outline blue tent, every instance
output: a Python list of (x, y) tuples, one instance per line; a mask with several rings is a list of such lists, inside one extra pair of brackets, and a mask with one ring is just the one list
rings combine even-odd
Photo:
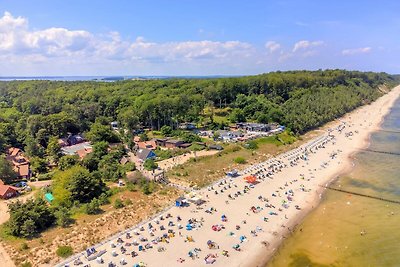
[(176, 206), (177, 207), (182, 207), (186, 205), (186, 203), (185, 198), (181, 197), (179, 197), (179, 198), (175, 200)]
[(191, 224), (187, 224), (186, 226), (186, 230), (190, 230), (189, 231), (193, 229), (192, 225)]

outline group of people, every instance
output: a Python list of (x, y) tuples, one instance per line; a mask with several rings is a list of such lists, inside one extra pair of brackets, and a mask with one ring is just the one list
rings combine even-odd
[[(176, 238), (182, 238), (188, 245), (195, 244), (196, 248), (190, 249), (188, 253), (177, 258), (177, 263), (183, 263), (187, 260), (199, 260), (202, 253), (206, 264), (211, 264), (218, 260), (219, 255), (227, 257), (232, 253), (240, 252), (251, 238), (256, 238), (270, 222), (279, 217), (280, 223), (285, 224), (281, 221), (289, 219), (285, 211), (291, 209), (301, 210), (300, 205), (292, 205), (295, 197), (298, 193), (309, 191), (300, 180), (305, 179), (304, 175), (290, 180), (284, 180), (281, 185), (269, 196), (251, 194), (253, 189), (260, 184), (273, 180), (277, 173), (291, 166), (301, 160), (308, 160), (303, 155), (306, 148), (300, 148), (288, 154), (283, 154), (279, 158), (271, 159), (265, 162), (254, 165), (244, 170), (238, 178), (231, 177), (222, 179), (198, 194), (204, 194), (206, 201), (200, 209), (204, 210), (203, 216), (196, 218), (191, 214), (186, 213), (173, 215), (169, 212), (154, 219), (150, 222), (120, 236), (110, 243), (111, 253), (101, 251), (101, 255), (95, 257), (97, 252), (90, 250), (90, 257), (100, 264), (105, 262), (102, 255), (110, 255), (113, 260), (108, 262), (108, 266), (115, 266), (114, 260), (121, 265), (129, 264), (127, 258), (137, 258), (139, 262), (135, 266), (145, 266), (144, 261), (139, 261), (141, 253), (148, 251), (156, 251), (160, 253), (167, 251), (174, 243)], [(233, 221), (225, 211), (217, 209), (213, 206), (213, 202), (216, 198), (225, 200), (225, 205), (239, 201), (244, 196), (254, 195), (254, 201), (239, 221)], [(221, 246), (214, 241), (209, 240), (206, 244), (198, 244), (190, 233), (200, 229), (204, 231), (211, 231), (210, 235), (216, 232), (224, 231), (228, 232), (229, 241), (231, 245)], [(313, 143), (312, 147), (323, 147), (331, 138), (324, 137)], [(216, 221), (218, 217), (219, 222), (212, 224), (209, 230), (202, 228), (207, 220)], [(247, 174), (256, 177), (256, 182), (250, 182), (240, 179)], [(260, 220), (248, 220), (252, 216), (258, 216)], [(247, 221), (258, 222), (250, 226)], [(198, 212), (200, 208), (196, 207), (193, 211)], [(186, 209), (185, 207), (175, 209)], [(211, 248), (213, 253), (209, 253)], [(87, 262), (89, 257), (85, 257)], [(83, 263), (79, 259), (79, 264)]]

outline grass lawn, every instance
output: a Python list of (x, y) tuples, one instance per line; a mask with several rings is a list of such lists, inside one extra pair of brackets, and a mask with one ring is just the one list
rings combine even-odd
[(278, 153), (284, 151), (285, 146), (278, 145), (272, 142), (263, 141), (257, 150), (251, 150), (243, 148), (240, 144), (230, 144), (226, 146), (224, 150), (219, 153), (212, 156), (201, 157), (196, 160), (192, 160), (182, 165), (178, 166), (167, 172), (167, 176), (175, 180), (180, 180), (193, 186), (203, 187), (224, 176), (226, 172), (232, 169), (243, 169), (246, 165), (235, 163), (234, 160), (239, 157), (244, 158), (248, 164), (251, 164), (265, 160)]

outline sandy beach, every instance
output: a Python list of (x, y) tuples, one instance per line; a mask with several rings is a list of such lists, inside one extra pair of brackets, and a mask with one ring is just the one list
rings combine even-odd
[[(320, 136), (296, 149), (264, 162), (249, 167), (234, 178), (225, 177), (214, 185), (195, 192), (206, 202), (199, 206), (192, 204), (186, 207), (172, 207), (157, 217), (95, 246), (95, 251), (80, 253), (57, 266), (74, 265), (74, 261), (79, 257), (79, 262), (93, 266), (107, 266), (111, 262), (118, 266), (139, 264), (145, 266), (206, 266), (207, 262), (215, 266), (264, 266), (282, 242), (311, 209), (317, 206), (326, 185), (341, 173), (349, 170), (352, 166), (351, 155), (358, 150), (368, 146), (369, 135), (376, 130), (400, 93), (400, 85), (371, 104), (361, 107), (324, 127), (327, 131)], [(245, 180), (250, 174), (256, 178), (254, 184)]]

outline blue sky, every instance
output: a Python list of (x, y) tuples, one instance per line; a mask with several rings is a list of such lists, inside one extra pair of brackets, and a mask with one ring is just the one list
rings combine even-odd
[(256, 0), (238, 1), (208, 0), (98, 1), (81, 0), (57, 1), (40, 1), (0, 0), (0, 76), (37, 75), (232, 75), (255, 74), (278, 70), (339, 68), (400, 73), (400, 17), (397, 13), (400, 8), (400, 1), (371, 1), (366, 0), (340, 1), (295, 0), (291, 1), (260, 1)]

